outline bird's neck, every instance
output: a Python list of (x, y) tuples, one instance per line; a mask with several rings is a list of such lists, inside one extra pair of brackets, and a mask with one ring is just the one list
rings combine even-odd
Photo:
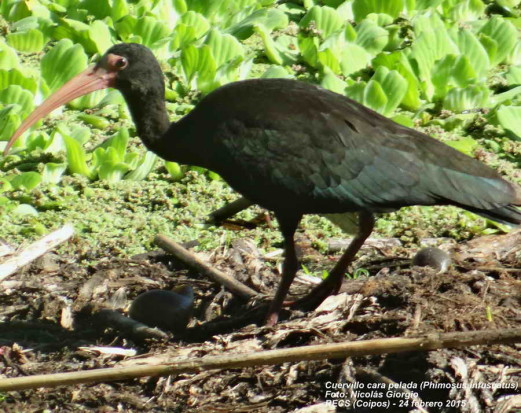
[(147, 148), (165, 160), (210, 168), (211, 164), (205, 155), (206, 151), (202, 150), (198, 140), (201, 125), (190, 120), (190, 116), (186, 116), (177, 122), (170, 123), (164, 100), (164, 91), (149, 92), (145, 93), (126, 94), (125, 99), (127, 103), (137, 130), (138, 135)]
[(126, 96), (126, 98), (131, 114), (137, 130), (138, 135), (148, 149), (157, 153), (161, 145), (161, 138), (168, 128), (170, 124), (165, 105), (164, 96), (155, 96), (150, 93), (139, 95), (134, 97), (130, 96)]

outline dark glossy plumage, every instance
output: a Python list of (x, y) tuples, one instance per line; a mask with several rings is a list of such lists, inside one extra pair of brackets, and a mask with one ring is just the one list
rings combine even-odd
[(121, 44), (110, 48), (94, 69), (89, 69), (72, 79), (28, 117), (7, 145), (7, 150), (21, 133), (43, 115), (68, 99), (105, 87), (115, 87), (122, 92), (129, 107), (140, 137), (148, 148), (167, 160), (202, 166), (218, 172), (231, 186), (250, 200), (274, 211), (285, 242), (285, 257), (281, 282), (268, 312), (267, 323), (274, 324), (298, 267), (293, 235), (303, 214), (318, 213), (359, 212), (359, 232), (324, 282), (297, 303), (301, 308), (313, 308), (329, 294), (339, 289), (347, 267), (374, 227), (373, 213), (392, 210), (411, 205), (452, 204), (500, 221), (516, 224), (521, 223), (521, 213), (513, 206), (521, 204), (521, 189), (503, 179), (491, 168), (417, 131), (401, 126), (348, 98), (306, 83), (284, 79), (258, 79), (231, 83), (210, 93), (186, 117), (170, 125), (164, 102), (164, 80), (159, 64), (147, 47), (135, 44)]
[(280, 209), (303, 213), (329, 213), (366, 210), (372, 212), (388, 211), (409, 205), (453, 204), (505, 222), (520, 223), (521, 214), (509, 206), (521, 202), (519, 190), (486, 165), (426, 135), (398, 124), (348, 98), (313, 85), (289, 79), (256, 79), (230, 83), (210, 93), (186, 116), (178, 122), (169, 125), (163, 100), (164, 88), (160, 68), (152, 54), (141, 46), (121, 44), (106, 52), (128, 57), (129, 67), (118, 76), (116, 86), (124, 94), (137, 126), (139, 135), (149, 148), (165, 159), (205, 167), (218, 172), (232, 187), (252, 201), (275, 211)]
[[(218, 172), (238, 191), (254, 202), (274, 210), (287, 209), (304, 213), (328, 213), (365, 210), (373, 212), (386, 211), (408, 205), (452, 204), (516, 223), (521, 219), (521, 214), (504, 206), (519, 202), (519, 196), (512, 185), (500, 177), (494, 170), (432, 138), (399, 125), (347, 98), (312, 85), (287, 79), (255, 79), (229, 84), (210, 94), (187, 116), (168, 130), (168, 141), (185, 142), (187, 147), (193, 144), (201, 150), (193, 152), (182, 161), (207, 167)], [(178, 158), (174, 148), (169, 153)]]

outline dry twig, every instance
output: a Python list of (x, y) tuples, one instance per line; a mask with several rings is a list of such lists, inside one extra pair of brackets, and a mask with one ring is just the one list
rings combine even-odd
[(213, 268), (176, 242), (163, 235), (159, 235), (155, 238), (154, 243), (169, 253), (189, 267), (201, 273), (227, 288), (233, 293), (245, 299), (250, 299), (258, 294), (256, 291), (248, 287), (236, 279), (219, 270)]
[(391, 338), (342, 343), (336, 343), (271, 350), (259, 352), (174, 360), (163, 364), (99, 369), (85, 371), (0, 379), (0, 391), (9, 391), (85, 383), (116, 381), (148, 376), (161, 376), (206, 370), (238, 368), (265, 365), (271, 365), (308, 360), (334, 359), (357, 356), (414, 351), (423, 351), (444, 348), (459, 348), (477, 345), (503, 344), (521, 342), (521, 328), (513, 329), (433, 334), (416, 338)]
[(31, 262), (70, 238), (74, 232), (74, 228), (69, 223), (61, 228), (51, 233), (36, 241), (7, 260), (0, 264), (0, 281), (4, 280), (25, 265)]

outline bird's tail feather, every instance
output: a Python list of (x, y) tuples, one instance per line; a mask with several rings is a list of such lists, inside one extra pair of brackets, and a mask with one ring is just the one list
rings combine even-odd
[(521, 224), (521, 209), (520, 209), (513, 205), (505, 206), (493, 209), (486, 209), (488, 210), (470, 208), (467, 206), (464, 208), (479, 215), (492, 220), (503, 224), (512, 225), (517, 225)]

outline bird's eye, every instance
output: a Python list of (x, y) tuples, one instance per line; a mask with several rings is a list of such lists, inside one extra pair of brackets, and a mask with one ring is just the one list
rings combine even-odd
[(114, 68), (118, 70), (122, 70), (126, 68), (128, 66), (128, 62), (126, 58), (122, 57), (119, 57), (114, 63)]

